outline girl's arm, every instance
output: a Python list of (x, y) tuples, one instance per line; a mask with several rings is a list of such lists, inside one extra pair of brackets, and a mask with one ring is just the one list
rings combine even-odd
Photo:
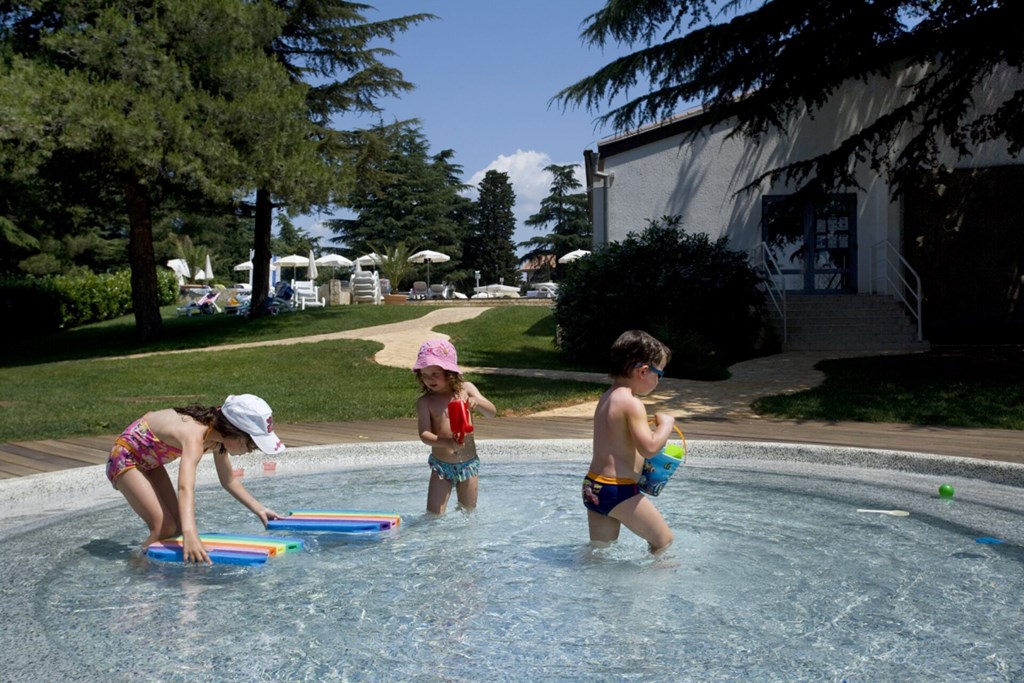
[(493, 403), (482, 395), (475, 385), (469, 382), (465, 382), (464, 387), (467, 397), (467, 401), (471, 410), (477, 410), (485, 416), (491, 418), (496, 417), (496, 408)]
[(217, 474), (222, 487), (257, 516), (266, 528), (268, 520), (280, 518), (277, 513), (264, 506), (248, 492), (240, 480), (234, 476), (229, 452), (221, 445), (214, 451), (214, 458)]
[(185, 562), (198, 562), (211, 563), (208, 553), (200, 541), (196, 525), (195, 508), (195, 486), (196, 470), (203, 453), (203, 444), (202, 437), (205, 432), (205, 426), (199, 430), (190, 430), (182, 440), (182, 455), (179, 462), (178, 485), (178, 500)]

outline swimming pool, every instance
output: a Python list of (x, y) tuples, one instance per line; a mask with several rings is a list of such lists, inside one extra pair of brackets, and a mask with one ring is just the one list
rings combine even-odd
[[(5, 680), (123, 681), (319, 681), (826, 680), (1014, 681), (1024, 679), (1024, 658), (1019, 643), (1024, 607), (1024, 492), (1021, 468), (857, 450), (693, 442), (690, 459), (655, 501), (676, 533), (676, 543), (663, 558), (650, 559), (643, 542), (626, 532), (614, 548), (590, 551), (578, 487), (588, 461), (588, 442), (481, 443), (480, 507), (472, 516), (452, 511), (440, 520), (423, 517), (427, 474), (421, 445), (405, 444), (295, 450), (280, 462), (275, 476), (246, 474), (246, 485), (263, 501), (280, 512), (301, 507), (342, 507), (396, 511), (405, 519), (399, 535), (373, 543), (315, 535), (304, 553), (274, 559), (261, 568), (203, 567), (128, 562), (132, 548), (146, 535), (134, 513), (107, 492), (99, 506), (7, 528), (0, 536), (8, 566), (0, 582), (0, 642), (5, 652)], [(261, 534), (258, 521), (213, 483), (206, 471), (198, 502), (202, 528)], [(856, 512), (860, 508), (908, 510), (903, 518)], [(936, 487), (946, 480), (957, 486), (954, 500), (939, 499)], [(977, 543), (978, 538), (1000, 538), (1002, 544)], [(79, 475), (103, 477), (99, 467)]]

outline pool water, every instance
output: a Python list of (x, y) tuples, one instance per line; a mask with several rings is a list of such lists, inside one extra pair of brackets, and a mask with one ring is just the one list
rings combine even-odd
[[(424, 464), (253, 478), (245, 483), (259, 499), (281, 513), (294, 508), (384, 509), (404, 516), (399, 534), (374, 541), (319, 534), (275, 533), (310, 539), (304, 552), (271, 559), (263, 567), (192, 567), (130, 559), (145, 533), (140, 522), (123, 502), (67, 516), (2, 539), (7, 566), (0, 582), (0, 643), (5, 653), (5, 681), (621, 681), (1023, 681), (1024, 570), (1024, 517), (1018, 491), (989, 484), (1013, 504), (942, 500), (911, 475), (884, 475), (862, 482), (825, 468), (811, 476), (771, 465), (693, 464), (682, 467), (655, 502), (677, 534), (674, 546), (661, 558), (650, 558), (643, 541), (624, 530), (619, 543), (609, 549), (590, 550), (579, 490), (583, 472), (577, 462), (484, 462), (478, 511), (469, 515), (453, 510), (439, 520), (424, 516), (428, 472)], [(205, 530), (264, 533), (255, 518), (215, 485), (198, 491), (199, 525)], [(900, 518), (857, 512), (857, 508), (905, 509), (912, 515)], [(999, 537), (1003, 544), (977, 543), (981, 537)]]

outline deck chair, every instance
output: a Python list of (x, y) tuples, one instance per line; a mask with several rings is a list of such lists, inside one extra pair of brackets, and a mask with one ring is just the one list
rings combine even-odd
[(429, 295), (430, 299), (447, 299), (446, 286), (443, 284), (431, 284), (429, 287)]
[(376, 272), (368, 271), (362, 271), (353, 273), (350, 281), (353, 303), (364, 303), (381, 304), (383, 299), (380, 287), (379, 277)]
[(187, 305), (177, 308), (177, 315), (182, 315), (190, 317), (195, 314), (212, 314), (222, 312), (216, 302), (221, 293), (220, 289), (208, 292), (198, 299), (187, 304)]
[(415, 281), (412, 288), (409, 298), (414, 300), (425, 299), (427, 298), (429, 291), (425, 281)]
[(326, 305), (326, 298), (319, 298), (315, 284), (312, 280), (298, 280), (293, 283), (295, 305), (304, 310), (308, 307), (322, 307)]

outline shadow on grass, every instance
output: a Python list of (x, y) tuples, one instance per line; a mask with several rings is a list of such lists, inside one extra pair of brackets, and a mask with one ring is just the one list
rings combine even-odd
[(793, 419), (877, 422), (956, 427), (1024, 430), (1024, 346), (997, 347), (950, 347), (919, 354), (857, 358), (821, 361), (816, 367), (827, 375), (820, 387), (790, 395), (761, 398), (753, 404), (754, 410), (763, 414)]

